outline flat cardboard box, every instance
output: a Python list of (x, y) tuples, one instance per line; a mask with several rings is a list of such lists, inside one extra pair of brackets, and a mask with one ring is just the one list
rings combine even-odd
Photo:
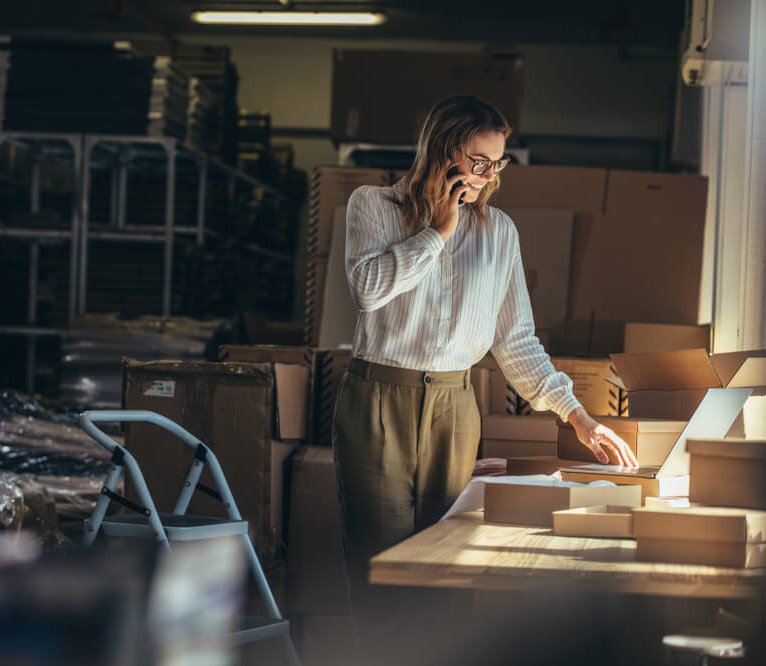
[(573, 269), (577, 279), (573, 284), (570, 316), (575, 319), (588, 319), (594, 312), (602, 318), (623, 322), (636, 320), (657, 323), (697, 324), (698, 320), (707, 192), (707, 178), (699, 175), (610, 170), (603, 214), (593, 216), (592, 227), (578, 232), (585, 242), (575, 248)]
[[(689, 419), (704, 397), (708, 388), (766, 387), (766, 370), (759, 359), (766, 357), (766, 350), (756, 350), (710, 355), (703, 349), (693, 349), (637, 354), (614, 354), (610, 356), (619, 377), (607, 380), (627, 390), (631, 416), (673, 419)], [(751, 396), (750, 403), (755, 404)]]
[(552, 512), (579, 507), (609, 504), (629, 506), (641, 506), (641, 490), (635, 486), (551, 486), (486, 482), (485, 487), (485, 500), (484, 519), (488, 522), (525, 525), (552, 526)]
[(571, 245), (573, 224), (573, 211), (564, 209), (511, 208), (506, 211), (514, 222), (518, 232), (524, 267), (527, 278), (527, 285), (538, 328), (541, 314), (552, 322), (564, 321), (566, 315), (570, 268)]
[(690, 439), (687, 443), (687, 449), (690, 455), (690, 501), (708, 505), (728, 507), (742, 507), (756, 509), (766, 509), (766, 440), (726, 439)]
[(714, 507), (692, 507), (676, 510), (638, 509), (634, 510), (634, 535), (637, 540), (637, 559), (645, 561), (658, 561), (731, 567), (756, 567), (766, 565), (766, 512)]
[(291, 459), (287, 572), (286, 587), (286, 612), (329, 615), (346, 615), (350, 613), (347, 591), (346, 572), (342, 551), (338, 499), (332, 449), (307, 446), (299, 450)]
[[(162, 414), (192, 433), (212, 449), (219, 461), (241, 514), (247, 520), (259, 554), (267, 565), (279, 561), (282, 555), (281, 505), (281, 487), (282, 463), (295, 443), (278, 442), (275, 363), (211, 363), (192, 361), (169, 361), (139, 362), (127, 360), (123, 364), (123, 405), (125, 409), (146, 410)], [(137, 459), (158, 511), (171, 513), (193, 460), (193, 451), (169, 433), (153, 425), (136, 423), (125, 426), (125, 445)], [(222, 504), (198, 491), (193, 497), (189, 509), (191, 514), (225, 517)], [(126, 496), (135, 501), (137, 497), (131, 485), (126, 483)], [(206, 469), (201, 480), (205, 485), (213, 486), (212, 479)]]
[(632, 507), (607, 505), (575, 508), (553, 512), (553, 530), (556, 535), (563, 536), (601, 538), (632, 538)]
[(651, 509), (679, 509), (688, 508), (693, 505), (690, 502), (688, 497), (653, 497), (651, 496), (644, 499), (644, 507)]
[(482, 438), (492, 440), (511, 440), (545, 442), (556, 442), (558, 431), (556, 417), (551, 414), (540, 414), (525, 416), (498, 414), (490, 414), (482, 418)]
[(671, 351), (686, 349), (697, 349), (702, 348), (709, 351), (710, 345), (710, 325), (690, 325), (668, 324), (638, 323), (631, 322), (625, 324), (624, 345), (624, 353), (637, 353)]
[(597, 480), (609, 481), (618, 484), (630, 484), (640, 488), (642, 498), (653, 496), (689, 496), (689, 475), (658, 478), (642, 477), (628, 477), (605, 472), (596, 474), (587, 472), (577, 472), (576, 470), (562, 469), (561, 474), (563, 480), (572, 482), (587, 483)]
[[(638, 460), (639, 466), (659, 466), (664, 461), (687, 422), (676, 420), (644, 419), (632, 417), (600, 417), (599, 422), (612, 430), (628, 444)], [(592, 452), (580, 443), (574, 430), (571, 425), (559, 422), (558, 427), (558, 457), (593, 462), (594, 458)], [(620, 464), (610, 449), (605, 449), (609, 457), (609, 464)]]
[(593, 416), (604, 416), (608, 415), (619, 416), (627, 413), (627, 405), (625, 401), (625, 395), (616, 387), (604, 379), (617, 379), (615, 369), (609, 359), (585, 359), (558, 357), (552, 357), (551, 361), (556, 369), (566, 374), (572, 379), (574, 384), (573, 388), (575, 395), (589, 414)]
[[(548, 441), (520, 440), (494, 439), (481, 439), (481, 446), (482, 456), (492, 458), (511, 458), (527, 456), (556, 456), (556, 442)], [(522, 416), (512, 417), (513, 418), (529, 418)]]
[(471, 370), (471, 381), (480, 415), (485, 416), (490, 413), (490, 377), (491, 371), (485, 367), (473, 366)]
[[(471, 93), (494, 104), (518, 133), (523, 85), (523, 61), (519, 55), (505, 53), (497, 58), (489, 54), (471, 53), (380, 50), (337, 49), (333, 51), (332, 72), (332, 97), (330, 131), (334, 142), (365, 142), (400, 145), (414, 145), (426, 115), (435, 102), (452, 95), (465, 94), (466, 86), (470, 87)], [(408, 104), (402, 104), (397, 100), (408, 99)]]
[(337, 208), (346, 205), (352, 192), (362, 185), (385, 186), (391, 184), (391, 174), (388, 170), (367, 168), (332, 166), (317, 166), (311, 177), (308, 211), (308, 241), (307, 255), (310, 260), (318, 258), (326, 259), (330, 252), (334, 216)]
[(337, 208), (334, 215), (330, 251), (327, 264), (327, 270), (321, 300), (318, 346), (326, 348), (352, 344), (357, 320), (357, 309), (352, 299), (346, 276), (345, 259), (346, 205)]
[(507, 459), (506, 466), (506, 474), (512, 476), (535, 475), (543, 474), (548, 475), (554, 474), (562, 467), (576, 466), (583, 463), (577, 461), (562, 459), (554, 455), (545, 455), (543, 456), (529, 456), (511, 457)]

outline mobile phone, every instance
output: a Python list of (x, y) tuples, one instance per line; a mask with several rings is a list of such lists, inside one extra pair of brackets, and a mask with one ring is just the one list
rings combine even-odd
[[(456, 175), (460, 173), (458, 165), (454, 165), (449, 168), (446, 175), (446, 179), (448, 180)], [(463, 180), (458, 180), (452, 187), (450, 191), (450, 196), (459, 188), (463, 186)], [(463, 205), (465, 193), (462, 193), (459, 198), (458, 205)]]

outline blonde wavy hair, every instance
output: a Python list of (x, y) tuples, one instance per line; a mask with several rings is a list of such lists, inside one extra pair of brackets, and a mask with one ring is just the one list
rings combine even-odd
[[(474, 96), (451, 96), (437, 103), (429, 111), (420, 133), (413, 165), (400, 182), (401, 197), (394, 201), (401, 207), (405, 223), (410, 230), (414, 230), (420, 223), (431, 223), (435, 206), (445, 195), (444, 184), (449, 166), (463, 159), (463, 152), (470, 141), (476, 134), (484, 132), (499, 132), (507, 139), (514, 131), (499, 110), (489, 103)], [(497, 174), (484, 188), (475, 203), (468, 204), (483, 222), (487, 218), (488, 201), (500, 185)]]

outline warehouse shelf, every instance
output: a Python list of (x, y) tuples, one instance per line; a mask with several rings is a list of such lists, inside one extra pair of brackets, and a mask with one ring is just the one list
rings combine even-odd
[[(27, 306), (26, 321), (19, 324), (0, 326), (0, 335), (26, 336), (26, 388), (30, 393), (34, 390), (37, 361), (37, 342), (40, 337), (60, 335), (62, 328), (38, 325), (40, 265), (40, 246), (44, 244), (69, 242), (69, 282), (67, 316), (66, 323), (73, 319), (76, 309), (76, 296), (78, 238), (81, 222), (77, 201), (78, 195), (77, 188), (82, 161), (82, 144), (80, 134), (0, 131), (0, 146), (7, 144), (28, 152), (31, 158), (31, 168), (29, 186), (29, 213), (35, 215), (41, 212), (42, 182), (42, 160), (55, 160), (71, 168), (73, 190), (69, 213), (68, 228), (41, 225), (37, 219), (34, 226), (0, 225), (0, 238), (13, 239), (27, 243), (29, 247)], [(27, 183), (21, 179), (4, 178), (3, 183), (23, 187)]]
[[(161, 315), (168, 317), (172, 314), (174, 240), (176, 236), (194, 236), (197, 244), (203, 247), (206, 237), (216, 237), (216, 230), (210, 229), (206, 216), (209, 179), (216, 170), (227, 179), (227, 205), (230, 210), (234, 205), (238, 184), (259, 189), (278, 199), (281, 195), (275, 188), (210, 156), (188, 147), (170, 137), (148, 137), (128, 135), (83, 135), (82, 186), (80, 204), (83, 222), (79, 240), (80, 269), (78, 279), (77, 313), (81, 315), (87, 313), (87, 293), (90, 241), (163, 243), (164, 247)], [(164, 225), (140, 225), (127, 223), (127, 207), (128, 173), (130, 165), (139, 159), (164, 168)], [(190, 168), (197, 182), (196, 203), (196, 226), (177, 225), (175, 200), (178, 175), (182, 166)], [(110, 220), (98, 223), (90, 219), (92, 171), (98, 168), (106, 168), (112, 171), (112, 202)], [(292, 257), (254, 246), (250, 250), (283, 261), (293, 261)], [(97, 148), (103, 155), (93, 155)]]

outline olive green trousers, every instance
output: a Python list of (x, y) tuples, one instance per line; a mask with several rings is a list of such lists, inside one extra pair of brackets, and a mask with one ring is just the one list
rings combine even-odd
[(341, 382), (336, 402), (333, 427), (333, 445), (340, 503), (344, 554), (347, 569), (351, 604), (363, 653), (380, 652), (381, 646), (389, 646), (394, 633), (400, 638), (406, 615), (414, 611), (412, 599), (398, 591), (368, 584), (369, 558), (436, 522), (452, 504), (471, 478), (480, 438), (480, 416), (470, 380), (470, 370), (455, 372), (421, 372), (391, 367), (353, 359)]

